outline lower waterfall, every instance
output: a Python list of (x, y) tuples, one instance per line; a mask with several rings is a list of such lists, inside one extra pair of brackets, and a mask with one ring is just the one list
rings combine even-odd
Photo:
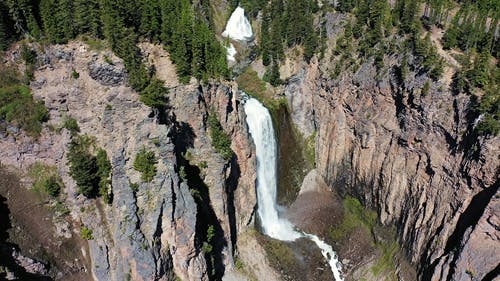
[(299, 238), (304, 237), (309, 239), (315, 243), (321, 250), (323, 256), (327, 259), (333, 273), (335, 280), (342, 281), (341, 265), (335, 252), (332, 247), (315, 235), (302, 232), (295, 229), (294, 225), (287, 220), (279, 217), (277, 198), (277, 146), (271, 116), (269, 112), (260, 102), (253, 98), (248, 98), (244, 105), (244, 109), (247, 116), (246, 121), (253, 140), (256, 147), (257, 169), (257, 196), (258, 206), (257, 213), (260, 219), (263, 232), (270, 237), (278, 240), (287, 241), (293, 241)]

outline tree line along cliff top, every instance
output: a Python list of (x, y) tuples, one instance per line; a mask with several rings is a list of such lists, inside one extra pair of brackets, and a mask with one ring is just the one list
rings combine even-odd
[[(361, 63), (371, 59), (379, 71), (385, 66), (387, 57), (392, 54), (401, 54), (395, 71), (404, 82), (406, 72), (410, 70), (426, 74), (432, 81), (441, 79), (448, 61), (443, 58), (443, 52), (456, 60), (459, 65), (454, 67), (451, 91), (470, 93), (473, 97), (472, 109), (481, 116), (477, 130), (480, 134), (495, 135), (500, 131), (498, 87), (500, 76), (498, 68), (500, 2), (496, 0), (471, 1), (431, 0), (398, 0), (393, 2), (385, 0), (339, 0), (336, 5), (312, 0), (264, 0), (222, 1), (156, 0), (133, 1), (129, 0), (44, 0), (40, 1), (24, 0), (5, 0), (0, 3), (0, 48), (5, 51), (10, 44), (24, 38), (44, 44), (63, 44), (77, 37), (104, 41), (124, 62), (129, 78), (129, 83), (140, 95), (145, 104), (161, 111), (166, 107), (168, 91), (155, 75), (155, 69), (145, 66), (138, 44), (142, 41), (149, 41), (161, 44), (168, 50), (176, 67), (179, 80), (187, 84), (192, 76), (204, 82), (210, 79), (229, 79), (230, 73), (227, 63), (225, 45), (229, 44), (216, 30), (220, 29), (217, 17), (229, 18), (230, 12), (239, 5), (243, 7), (251, 21), (258, 23), (256, 52), (267, 69), (265, 80), (276, 86), (281, 84), (279, 67), (283, 64), (288, 50), (298, 46), (304, 61), (309, 62), (315, 57), (324, 63), (335, 64), (329, 78), (335, 79), (343, 72), (356, 71)], [(334, 46), (327, 46), (328, 37), (327, 22), (330, 13), (341, 13), (345, 16), (342, 24), (343, 32), (337, 38)], [(334, 56), (328, 62), (324, 61), (325, 53), (329, 48), (333, 48)], [(442, 37), (433, 38), (434, 30), (443, 31)]]

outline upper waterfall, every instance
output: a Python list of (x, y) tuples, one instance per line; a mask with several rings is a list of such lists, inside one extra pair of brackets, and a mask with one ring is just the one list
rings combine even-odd
[(251, 25), (249, 21), (245, 16), (245, 12), (244, 9), (238, 6), (235, 10), (230, 17), (228, 21), (225, 29), (221, 36), (230, 38), (234, 40), (243, 41), (249, 41), (253, 39), (253, 33)]

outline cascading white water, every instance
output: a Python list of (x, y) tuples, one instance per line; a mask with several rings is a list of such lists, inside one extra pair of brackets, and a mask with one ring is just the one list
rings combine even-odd
[(264, 233), (272, 238), (284, 241), (293, 241), (301, 237), (305, 237), (311, 240), (320, 248), (323, 255), (328, 261), (336, 281), (342, 281), (341, 266), (335, 253), (331, 247), (315, 235), (310, 234), (297, 231), (291, 223), (287, 220), (279, 217), (277, 201), (277, 148), (272, 121), (269, 111), (260, 102), (253, 98), (249, 98), (244, 105), (244, 109), (247, 116), (246, 121), (251, 135), (254, 141), (256, 147), (257, 169), (257, 192), (258, 208), (257, 212), (260, 219), (262, 228)]
[(252, 26), (247, 18), (245, 17), (245, 13), (244, 9), (238, 6), (231, 15), (228, 21), (225, 29), (221, 36), (226, 37), (239, 41), (247, 41), (252, 40), (253, 36)]

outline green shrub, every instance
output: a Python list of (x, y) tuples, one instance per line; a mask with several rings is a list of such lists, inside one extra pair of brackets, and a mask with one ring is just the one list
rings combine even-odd
[(422, 95), (425, 96), (429, 93), (430, 87), (430, 82), (428, 81), (426, 81), (425, 84), (424, 84), (422, 89), (421, 92)]
[(160, 144), (160, 139), (158, 137), (154, 137), (156, 138), (151, 139), (153, 146), (154, 144), (157, 148)]
[(81, 40), (88, 45), (91, 50), (99, 51), (105, 48), (106, 46), (104, 45), (106, 45), (104, 40), (96, 39), (90, 36), (84, 35), (82, 37), (81, 35)]
[(142, 173), (141, 180), (148, 182), (152, 181), (155, 176), (157, 172), (156, 163), (157, 165), (157, 160), (155, 155), (153, 151), (148, 151), (144, 146), (137, 154), (133, 164), (134, 169)]
[(244, 263), (239, 257), (235, 257), (235, 263), (234, 261), (235, 267), (236, 269), (241, 271), (242, 270), (243, 270), (245, 266), (244, 267)]
[(50, 177), (44, 181), (43, 186), (44, 184), (44, 189), (46, 193), (53, 197), (57, 197), (59, 195), (61, 187), (60, 188), (59, 180), (56, 176), (52, 176)]
[(114, 65), (113, 61), (108, 57), (110, 56), (104, 55), (104, 61), (109, 64), (112, 65)]
[(99, 179), (99, 194), (103, 199), (105, 203), (110, 204), (112, 203), (111, 181), (110, 176), (112, 167), (106, 152), (104, 149), (100, 148), (97, 151), (96, 160), (98, 168), (97, 172)]
[(30, 166), (28, 170), (28, 175), (33, 181), (33, 190), (40, 192), (46, 193), (52, 197), (56, 197), (59, 195), (62, 185), (62, 181), (57, 172), (57, 167), (47, 165), (41, 162), (36, 162)]
[(78, 79), (80, 76), (80, 74), (75, 70), (73, 70), (71, 76), (73, 79)]
[(233, 156), (233, 152), (231, 148), (231, 140), (228, 135), (224, 131), (220, 123), (217, 118), (217, 117), (214, 111), (208, 116), (208, 122), (210, 129), (210, 136), (212, 141), (212, 145), (219, 154), (226, 160), (230, 160)]
[(198, 166), (201, 170), (208, 168), (208, 164), (207, 161), (203, 161), (199, 163)]
[(23, 85), (10, 85), (0, 88), (0, 119), (3, 119), (12, 124), (24, 130), (29, 136), (36, 137), (40, 135), (42, 128), (42, 123), (47, 121), (49, 116), (48, 111), (42, 102), (33, 100), (33, 98), (28, 87)]
[(133, 192), (138, 192), (139, 190), (139, 185), (138, 183), (134, 183), (130, 182), (130, 188), (131, 188)]
[(62, 202), (58, 200), (57, 200), (55, 204), (53, 205), (52, 209), (58, 216), (62, 217), (66, 216), (70, 214), (70, 211), (66, 205)]
[(94, 239), (93, 235), (93, 231), (90, 229), (84, 226), (80, 229), (80, 234), (83, 239), (88, 240), (92, 240)]
[(66, 129), (72, 133), (73, 134), (80, 132), (80, 129), (77, 120), (74, 118), (70, 117), (64, 119), (62, 127)]
[(185, 170), (185, 166), (180, 166), (179, 171), (179, 175), (182, 180), (186, 182), (187, 180), (187, 174)]

